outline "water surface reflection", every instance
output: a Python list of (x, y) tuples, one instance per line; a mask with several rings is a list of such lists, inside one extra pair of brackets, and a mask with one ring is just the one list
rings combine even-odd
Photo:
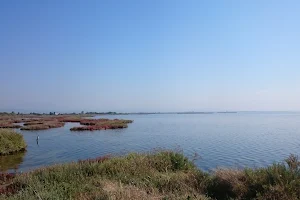
[(3, 172), (14, 172), (18, 171), (20, 164), (23, 162), (26, 151), (22, 152), (20, 152), (12, 155), (0, 156), (0, 171)]
[[(281, 162), (291, 154), (300, 155), (300, 113), (281, 113), (248, 113), (226, 114), (187, 114), (139, 115), (97, 116), (97, 118), (117, 118), (135, 120), (128, 128), (118, 130), (71, 132), (69, 129), (80, 124), (78, 123), (67, 123), (64, 127), (51, 129), (42, 131), (22, 131), (18, 130), (24, 137), (28, 146), (27, 153), (23, 155), (18, 154), (0, 159), (0, 171), (7, 171), (8, 169), (20, 171), (27, 171), (41, 167), (59, 163), (63, 163), (101, 156), (108, 155), (118, 155), (130, 152), (147, 152), (157, 148), (175, 149), (179, 146), (183, 150), (184, 154), (192, 159), (195, 153), (202, 157), (194, 163), (200, 168), (206, 170), (214, 169), (218, 167), (260, 167), (269, 165), (275, 162)], [(38, 144), (36, 140), (38, 134), (39, 136)]]

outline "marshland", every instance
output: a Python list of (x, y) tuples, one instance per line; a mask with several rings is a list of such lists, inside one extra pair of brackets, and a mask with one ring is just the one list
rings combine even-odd
[[(70, 129), (71, 131), (98, 130), (116, 129), (127, 128), (127, 124), (133, 122), (132, 120), (128, 120), (112, 119), (114, 120), (106, 119), (87, 119), (88, 115), (62, 115), (58, 116), (38, 115), (19, 115), (11, 114), (9, 115), (0, 115), (0, 128), (20, 128), (20, 130), (25, 130), (29, 131), (38, 130), (45, 130), (55, 128), (59, 128), (64, 126), (66, 122), (74, 123), (78, 123), (85, 126), (74, 127)], [(22, 125), (19, 124), (22, 123)]]
[(32, 1), (1, 1), (0, 16), (0, 199), (51, 200), (69, 199), (96, 200), (176, 199), (229, 200), (300, 200), (299, 160), (300, 152), (300, 55), (300, 1), (253, 0), (249, 1), (179, 1), (167, 0), (145, 1)]
[[(83, 116), (74, 115), (66, 116), (15, 116), (3, 117), (0, 123), (16, 127), (9, 129), (2, 127), (1, 131), (17, 134), (19, 138), (24, 139), (25, 144), (21, 151), (13, 150), (12, 154), (8, 153), (0, 157), (1, 183), (2, 198), (7, 199), (41, 198), (48, 199), (53, 195), (53, 199), (93, 199), (97, 198), (134, 199), (268, 199), (299, 199), (299, 162), (296, 157), (299, 153), (299, 145), (298, 140), (300, 127), (299, 123), (300, 113), (247, 113), (181, 114), (157, 114), (143, 115), (139, 114)], [(43, 128), (31, 128), (27, 130), (21, 127), (36, 127)], [(60, 124), (59, 127), (49, 126), (53, 124)], [(173, 149), (167, 152), (163, 149)], [(80, 131), (73, 131), (81, 127)], [(288, 132), (290, 137), (285, 137)]]
[(237, 170), (238, 169), (218, 169), (211, 173), (207, 173), (200, 170), (180, 152), (162, 151), (140, 154), (132, 153), (122, 157), (100, 157), (93, 159), (82, 160), (75, 162), (38, 169), (30, 172), (16, 175), (8, 174), (0, 174), (0, 199), (117, 199), (200, 199), (204, 200), (215, 199), (253, 199), (264, 200), (268, 199), (295, 200), (300, 199), (300, 163), (297, 156), (292, 155), (285, 160), (285, 163), (274, 164), (268, 167), (264, 168)]

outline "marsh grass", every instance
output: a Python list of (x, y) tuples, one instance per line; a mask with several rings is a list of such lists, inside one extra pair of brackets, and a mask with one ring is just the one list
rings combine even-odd
[(78, 127), (74, 127), (69, 130), (74, 131), (83, 131), (87, 130), (91, 131), (96, 130), (117, 129), (127, 128), (129, 126), (126, 124), (134, 122), (131, 120), (126, 120), (116, 119), (112, 120), (106, 119), (85, 119), (80, 121), (80, 124), (85, 126)]
[(286, 161), (285, 163), (275, 163), (267, 168), (249, 169), (241, 170), (219, 169), (214, 172), (210, 178), (207, 187), (207, 191), (210, 196), (219, 199), (241, 199), (278, 200), (295, 200), (300, 198), (300, 164), (297, 156), (291, 155)]
[(2, 155), (6, 155), (21, 151), (24, 151), (26, 147), (26, 144), (22, 135), (18, 133), (13, 130), (9, 129), (0, 129), (0, 156)]
[(13, 123), (16, 123), (13, 121), (7, 120), (9, 121), (0, 121), (0, 128), (12, 128), (10, 129), (15, 128), (20, 128), (21, 126)]
[[(126, 128), (128, 127), (127, 123), (131, 123), (134, 121), (130, 120), (114, 119), (115, 120), (107, 119), (87, 119), (85, 115), (84, 116), (78, 115), (73, 115), (51, 116), (47, 116), (43, 115), (37, 116), (32, 116), (30, 115), (25, 117), (23, 116), (14, 115), (2, 116), (0, 114), (0, 128), (19, 128), (22, 130), (32, 131), (37, 130), (45, 130), (55, 128), (59, 128), (64, 126), (66, 122), (75, 122), (85, 126), (75, 127), (69, 130), (74, 131), (83, 131), (87, 130), (91, 131), (96, 130), (117, 129)], [(14, 123), (24, 123), (23, 126)]]
[(218, 169), (212, 173), (206, 173), (196, 168), (194, 164), (180, 153), (168, 151), (161, 151), (152, 153), (142, 154), (132, 153), (123, 157), (102, 157), (39, 169), (28, 173), (17, 175), (12, 184), (7, 188), (14, 194), (9, 194), (9, 192), (4, 192), (0, 199), (43, 199), (122, 199), (126, 200), (133, 199), (216, 199), (220, 200), (224, 199), (270, 199), (295, 200), (300, 198), (300, 191), (299, 162), (297, 156), (292, 156), (284, 163), (275, 164), (265, 168), (239, 170), (229, 169)]
[(65, 123), (64, 122), (52, 121), (46, 121), (42, 122), (33, 122), (24, 124), (23, 128), (22, 126), (21, 129), (22, 130), (45, 130), (53, 128), (58, 128), (63, 127)]

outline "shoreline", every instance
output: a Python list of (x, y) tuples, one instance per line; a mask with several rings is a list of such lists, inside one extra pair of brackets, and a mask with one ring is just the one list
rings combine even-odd
[(300, 198), (300, 163), (297, 156), (292, 155), (282, 163), (275, 163), (271, 166), (263, 168), (238, 170), (234, 169), (225, 169), (221, 168), (209, 173), (203, 171), (195, 166), (193, 162), (187, 159), (182, 153), (170, 151), (158, 151), (147, 153), (131, 153), (125, 156), (119, 156), (115, 157), (107, 156), (84, 160), (63, 164), (59, 164), (42, 168), (36, 169), (32, 171), (20, 174), (0, 174), (0, 198), (11, 199), (24, 199), (32, 197), (32, 191), (42, 199), (46, 199), (50, 197), (58, 199), (92, 199), (96, 198), (107, 199), (111, 198), (120, 199), (153, 199), (157, 198), (162, 199), (201, 199), (205, 200), (214, 199), (227, 199), (231, 198), (238, 199), (287, 199), (291, 200)]

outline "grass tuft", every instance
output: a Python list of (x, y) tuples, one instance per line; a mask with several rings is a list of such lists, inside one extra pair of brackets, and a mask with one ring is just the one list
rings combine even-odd
[(26, 147), (26, 144), (22, 135), (10, 129), (0, 129), (0, 156), (2, 155), (6, 155), (21, 151), (24, 151)]

